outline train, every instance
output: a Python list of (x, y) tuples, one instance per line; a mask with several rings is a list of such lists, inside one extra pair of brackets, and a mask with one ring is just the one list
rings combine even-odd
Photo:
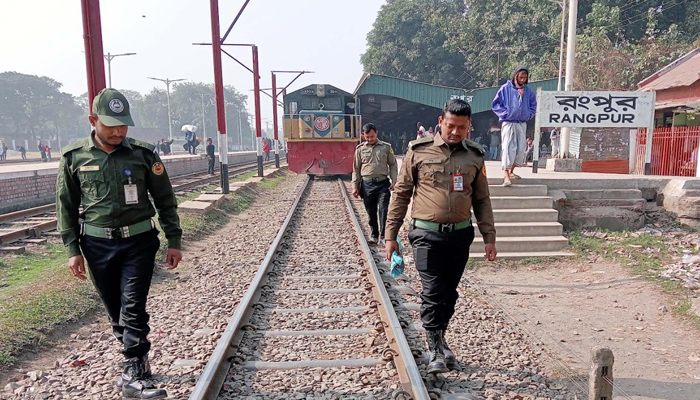
[(287, 158), (289, 170), (301, 174), (306, 174), (314, 176), (341, 175), (352, 173), (355, 148), (361, 140), (362, 121), (353, 95), (334, 86), (325, 84), (313, 84), (284, 95), (283, 100), (285, 113), (283, 119), (283, 131), (288, 153)]

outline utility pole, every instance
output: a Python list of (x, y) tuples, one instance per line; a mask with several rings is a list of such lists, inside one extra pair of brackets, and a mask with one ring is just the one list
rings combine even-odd
[(500, 51), (497, 51), (497, 66), (495, 82), (494, 86), (498, 86), (499, 85), (500, 71), (500, 63), (501, 65), (500, 56)]
[(204, 94), (200, 94), (202, 102), (201, 101), (202, 107), (202, 125), (204, 141), (206, 144), (207, 138), (206, 132), (205, 113)]
[(107, 55), (104, 55), (104, 57), (107, 61), (108, 67), (108, 83), (110, 88), (112, 88), (111, 69), (111, 61), (115, 58), (121, 56), (127, 56), (136, 55), (136, 53), (125, 53), (112, 55), (108, 51)]
[[(567, 53), (566, 66), (565, 89), (567, 91), (572, 91), (574, 87), (575, 65), (576, 49), (575, 51), (576, 41), (577, 13), (578, 5), (578, 0), (569, 0), (569, 13), (568, 30)], [(569, 158), (570, 128), (564, 127), (561, 134), (561, 148), (562, 158)]]
[(566, 22), (566, 0), (562, 0), (559, 4), (562, 8), (561, 19), (561, 29), (560, 46), (559, 67), (558, 82), (557, 87), (557, 91), (561, 91), (562, 78), (563, 74), (564, 54), (565, 30)]
[(168, 79), (162, 79), (158, 78), (148, 77), (148, 79), (157, 80), (165, 83), (167, 88), (167, 99), (168, 111), (169, 133), (169, 139), (173, 140), (172, 125), (171, 109), (170, 94), (170, 84), (174, 82), (183, 81), (186, 79), (176, 79), (172, 80)]

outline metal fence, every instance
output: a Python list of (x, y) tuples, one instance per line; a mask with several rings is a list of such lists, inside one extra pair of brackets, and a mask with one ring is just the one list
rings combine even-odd
[[(700, 134), (700, 127), (677, 127), (655, 128), (653, 133), (652, 144), (651, 175), (674, 176), (696, 176), (696, 172)], [(645, 156), (647, 141), (647, 129), (638, 129), (635, 157), (635, 167), (634, 174), (644, 174)]]

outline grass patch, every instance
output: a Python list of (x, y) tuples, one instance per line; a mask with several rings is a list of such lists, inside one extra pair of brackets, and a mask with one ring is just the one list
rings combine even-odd
[(80, 281), (71, 275), (67, 266), (64, 246), (49, 244), (44, 247), (38, 247), (36, 252), (31, 252), (16, 256), (9, 255), (4, 257), (0, 269), (3, 281), (8, 286), (0, 289), (0, 368), (6, 367), (13, 363), (18, 349), (31, 344), (41, 344), (47, 333), (62, 323), (77, 320), (98, 303), (98, 298), (90, 282)]
[(665, 270), (667, 264), (671, 263), (674, 257), (681, 255), (677, 249), (665, 242), (663, 236), (625, 232), (616, 232), (596, 231), (593, 236), (584, 235), (581, 231), (570, 231), (568, 235), (570, 242), (570, 248), (580, 256), (586, 256), (592, 254), (598, 255), (626, 266), (633, 273), (658, 286), (672, 300), (672, 313), (686, 320), (697, 329), (700, 329), (700, 317), (689, 311), (692, 307), (691, 298), (694, 293), (681, 282), (659, 277), (659, 273)]
[(268, 178), (258, 183), (260, 185), (268, 189), (274, 189), (281, 183), (285, 180), (285, 176), (279, 176), (272, 178)]

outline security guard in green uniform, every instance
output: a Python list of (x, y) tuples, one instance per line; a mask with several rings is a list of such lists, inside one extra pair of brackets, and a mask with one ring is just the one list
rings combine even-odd
[[(385, 225), (387, 217), (387, 211), (390, 200), (390, 192), (394, 187), (397, 177), (398, 169), (393, 149), (389, 143), (377, 140), (377, 130), (374, 124), (368, 123), (363, 126), (363, 133), (366, 141), (359, 144), (356, 149), (353, 166), (353, 194), (355, 198), (361, 197), (369, 217), (369, 224), (371, 228), (371, 236), (370, 243), (377, 243), (380, 238), (384, 238)], [(376, 220), (379, 212), (379, 222)]]
[(95, 98), (90, 121), (94, 128), (90, 136), (67, 146), (63, 150), (58, 172), (56, 209), (59, 229), (69, 257), (69, 266), (73, 275), (82, 280), (86, 279), (86, 260), (93, 283), (105, 305), (114, 334), (123, 345), (124, 370), (117, 382), (125, 399), (159, 399), (167, 397), (166, 390), (155, 388), (145, 380), (151, 375), (148, 359), (150, 343), (147, 337), (150, 330), (146, 303), (160, 241), (152, 218), (156, 213), (148, 196), (150, 192), (159, 215), (159, 221), (168, 242), (166, 261), (169, 269), (176, 268), (182, 257), (180, 249), (182, 232), (177, 211), (177, 202), (165, 168), (151, 144), (127, 137), (127, 126), (134, 126), (127, 99), (116, 89), (103, 89)]

